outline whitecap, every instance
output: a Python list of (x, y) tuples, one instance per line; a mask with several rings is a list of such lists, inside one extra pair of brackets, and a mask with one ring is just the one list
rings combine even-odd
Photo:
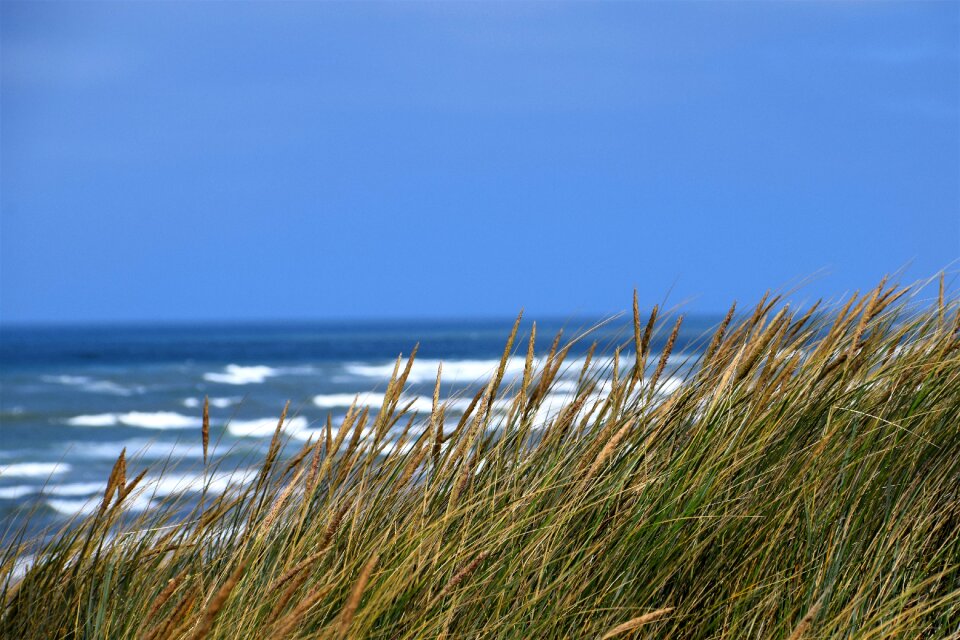
[(250, 483), (256, 476), (260, 469), (244, 469), (231, 472), (220, 472), (205, 476), (201, 474), (180, 474), (168, 473), (160, 476), (145, 478), (143, 494), (159, 497), (165, 497), (189, 492), (198, 493), (206, 486), (208, 491), (214, 493), (222, 493), (232, 486), (239, 486)]
[(143, 386), (126, 387), (110, 380), (100, 380), (91, 378), (87, 376), (59, 375), (52, 376), (42, 376), (41, 378), (44, 382), (60, 384), (79, 387), (84, 391), (95, 393), (104, 393), (123, 396), (129, 396), (135, 393), (141, 393), (145, 390)]
[(85, 376), (57, 375), (46, 375), (41, 377), (42, 381), (50, 383), (56, 383), (65, 385), (76, 386), (87, 384), (92, 381), (89, 377)]
[(579, 386), (577, 380), (565, 379), (559, 379), (552, 382), (551, 388), (553, 391), (562, 392), (576, 392)]
[(66, 423), (72, 426), (99, 427), (110, 426), (114, 426), (118, 424), (118, 419), (117, 414), (108, 413), (106, 414), (97, 414), (76, 416), (68, 419)]
[(658, 383), (656, 393), (661, 396), (670, 395), (684, 384), (684, 381), (681, 377), (671, 376), (659, 382)]
[[(291, 434), (293, 438), (305, 442), (311, 438), (316, 442), (325, 437), (325, 429), (304, 429)], [(373, 428), (367, 427), (361, 430), (358, 441), (364, 441), (373, 435)], [(351, 427), (345, 437), (348, 439), (352, 437), (354, 427)], [(336, 437), (337, 432), (333, 433)]]
[(381, 452), (384, 455), (392, 455), (396, 454), (401, 455), (407, 455), (414, 447), (414, 442), (406, 442), (401, 445), (395, 441), (384, 446)]
[(35, 477), (46, 477), (53, 474), (59, 474), (64, 473), (70, 470), (71, 466), (65, 463), (52, 463), (28, 462), (26, 463), (17, 463), (0, 466), (0, 476)]
[[(441, 404), (445, 406), (445, 412), (463, 413), (469, 409), (474, 397), (459, 396), (452, 398), (442, 399)], [(496, 398), (491, 408), (494, 413), (507, 411), (513, 402), (513, 398)]]
[[(214, 397), (209, 399), (209, 405), (218, 408), (228, 408), (231, 406), (240, 402), (243, 399), (239, 397)], [(201, 407), (203, 403), (201, 399), (192, 397), (184, 399), (182, 403), (186, 408), (197, 408)]]
[(47, 506), (62, 514), (67, 515), (83, 514), (85, 515), (93, 513), (99, 506), (98, 502), (92, 499), (89, 498), (85, 499), (50, 499), (46, 500)]
[(28, 554), (17, 557), (14, 561), (10, 574), (13, 583), (17, 582), (26, 575), (28, 571), (32, 568), (36, 560), (36, 555)]
[[(414, 361), (407, 379), (408, 383), (418, 384), (435, 382), (438, 368), (442, 361), (442, 370), (441, 381), (449, 383), (453, 382), (470, 383), (487, 379), (497, 371), (500, 363), (499, 359), (481, 360), (456, 360), (444, 361), (432, 359), (423, 359)], [(355, 376), (383, 380), (389, 379), (393, 372), (396, 361), (382, 364), (356, 363), (345, 364), (346, 371)], [(505, 368), (505, 377), (511, 377), (522, 374), (526, 359), (515, 356), (508, 358)], [(401, 363), (401, 372), (406, 364)]]
[[(48, 506), (63, 515), (89, 515), (95, 512), (100, 508), (101, 498), (96, 497), (74, 499), (60, 498), (52, 498), (45, 501)], [(128, 510), (135, 511), (146, 511), (157, 504), (143, 495), (127, 496), (123, 502), (123, 507)]]
[[(353, 404), (356, 398), (356, 407), (380, 408), (385, 398), (384, 394), (378, 393), (356, 394), (323, 394), (313, 397), (313, 403), (319, 408), (346, 408)], [(404, 408), (409, 406), (409, 410), (415, 412), (432, 412), (432, 399), (424, 396), (402, 396), (397, 404), (398, 408)]]
[[(229, 433), (237, 437), (245, 437), (272, 436), (276, 429), (278, 422), (277, 418), (262, 418), (264, 419), (242, 420), (231, 421), (227, 427)], [(306, 429), (308, 422), (306, 418), (301, 416), (296, 416), (285, 421), (283, 427), (284, 431), (295, 433)]]
[(138, 385), (131, 388), (125, 387), (114, 382), (106, 380), (96, 380), (80, 387), (85, 391), (95, 393), (104, 393), (122, 396), (129, 396), (135, 393), (143, 393), (144, 387)]
[(225, 384), (235, 385), (258, 384), (263, 382), (269, 377), (278, 375), (278, 370), (270, 367), (261, 365), (255, 366), (244, 366), (233, 364), (225, 366), (224, 372), (209, 372), (204, 374), (203, 378), (210, 382)]
[(197, 427), (202, 426), (202, 419), (194, 417), (186, 416), (173, 412), (160, 411), (156, 412), (131, 412), (119, 415), (118, 419), (120, 423), (126, 426), (154, 429), (175, 429)]
[[(248, 483), (256, 477), (258, 469), (243, 469), (232, 472), (221, 472), (208, 475), (167, 473), (159, 476), (146, 477), (137, 490), (123, 501), (126, 509), (137, 511), (143, 511), (160, 504), (154, 499), (189, 493), (200, 493), (205, 485), (210, 493), (222, 493), (232, 486), (240, 486)], [(76, 483), (53, 488), (47, 492), (61, 497), (46, 499), (46, 504), (57, 512), (67, 515), (87, 515), (96, 511), (99, 507), (101, 500), (97, 494), (103, 489), (103, 484), (85, 483)], [(73, 497), (88, 493), (88, 497)]]
[(97, 427), (116, 426), (125, 426), (159, 430), (191, 428), (201, 426), (202, 419), (167, 411), (149, 412), (138, 412), (137, 411), (119, 414), (115, 413), (74, 416), (65, 422), (73, 426)]
[(186, 458), (203, 458), (203, 450), (201, 445), (181, 442), (157, 441), (145, 439), (132, 439), (105, 443), (77, 442), (66, 443), (65, 447), (74, 456), (88, 459), (109, 460), (115, 460), (123, 447), (127, 448), (127, 458), (135, 457), (143, 459), (160, 460), (170, 458), (178, 460)]
[(83, 483), (70, 483), (59, 485), (49, 485), (44, 488), (43, 492), (50, 495), (68, 497), (86, 496), (87, 497), (103, 493), (106, 486), (104, 482), (85, 482)]
[(346, 408), (352, 405), (356, 398), (356, 406), (361, 407), (381, 407), (386, 395), (379, 393), (353, 394), (345, 393), (338, 393), (336, 394), (323, 394), (314, 396), (313, 402), (317, 407), (324, 408)]
[(17, 486), (0, 487), (0, 499), (16, 500), (25, 496), (39, 492), (39, 487), (26, 485), (15, 485)]

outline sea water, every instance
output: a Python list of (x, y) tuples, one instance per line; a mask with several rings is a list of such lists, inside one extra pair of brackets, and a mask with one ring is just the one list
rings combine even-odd
[[(145, 490), (129, 507), (134, 510), (147, 510), (164, 498), (198, 491), (205, 480), (212, 492), (222, 491), (231, 481), (243, 481), (264, 455), (286, 401), (291, 404), (283, 432), (290, 453), (319, 436), (329, 414), (336, 428), (352, 401), (376, 413), (398, 355), (406, 357), (418, 342), (419, 354), (409, 376), (403, 402), (420, 416), (429, 416), (438, 365), (443, 364), (441, 396), (451, 417), (465, 410), (472, 392), (496, 370), (513, 320), (500, 320), (163, 326), (3, 327), (0, 331), (0, 540), (30, 513), (31, 529), (42, 528), (97, 509), (115, 459), (126, 448), (129, 478), (146, 468)], [(620, 344), (629, 364), (632, 329), (622, 320), (606, 323), (572, 346), (569, 361), (549, 400), (557, 407), (572, 398), (584, 354), (594, 339), (608, 356)], [(686, 319), (672, 360), (679, 368), (702, 344), (704, 332), (718, 320), (709, 316)], [(565, 338), (574, 338), (596, 323), (583, 319), (537, 322), (538, 356), (544, 355), (555, 333), (563, 327)], [(204, 397), (209, 397), (211, 422), (211, 458), (219, 470), (204, 476), (200, 430)], [(506, 386), (522, 376), (529, 324), (525, 322), (504, 376)], [(653, 344), (661, 349), (665, 330)]]

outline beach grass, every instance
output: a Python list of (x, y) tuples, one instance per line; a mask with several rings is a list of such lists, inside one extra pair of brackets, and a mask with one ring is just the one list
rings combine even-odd
[[(943, 296), (925, 302), (913, 288), (882, 284), (862, 295), (796, 312), (775, 296), (726, 318), (695, 352), (670, 353), (682, 318), (634, 307), (633, 333), (620, 350), (569, 363), (570, 343), (559, 336), (542, 349), (534, 334), (508, 336), (501, 365), (478, 389), (467, 412), (454, 421), (436, 392), (432, 413), (413, 414), (403, 400), (413, 356), (399, 359), (379, 411), (353, 407), (341, 424), (328, 424), (318, 441), (291, 448), (280, 425), (259, 470), (222, 493), (169, 503), (135, 515), (126, 505), (150, 486), (132, 476), (135, 460), (118, 459), (98, 510), (45, 539), (41, 545), (17, 536), (0, 557), (0, 638), (822, 638), (947, 638), (960, 636), (960, 304)], [(218, 464), (206, 421), (196, 435), (211, 474)], [(578, 382), (562, 403), (551, 392), (564, 371)], [(527, 355), (523, 378), (503, 375), (508, 356)], [(27, 571), (19, 570), (27, 553), (33, 558)]]

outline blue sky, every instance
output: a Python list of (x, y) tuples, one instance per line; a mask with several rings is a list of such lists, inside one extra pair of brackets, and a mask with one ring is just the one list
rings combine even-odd
[(524, 307), (533, 315), (603, 314), (626, 308), (635, 286), (645, 307), (669, 295), (694, 310), (711, 311), (820, 272), (800, 297), (833, 296), (874, 285), (882, 274), (910, 265), (904, 279), (928, 277), (960, 257), (960, 6), (957, 2), (859, 3), (664, 2), (606, 3), (21, 3), (4, 0), (2, 7), (0, 317), (4, 322), (502, 316)]

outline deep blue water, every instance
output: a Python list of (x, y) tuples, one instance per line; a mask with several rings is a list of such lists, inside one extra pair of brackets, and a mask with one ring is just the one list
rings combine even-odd
[[(50, 524), (95, 507), (116, 456), (126, 447), (132, 476), (147, 466), (152, 489), (136, 506), (148, 509), (153, 499), (197, 490), (202, 453), (199, 431), (202, 399), (210, 396), (215, 458), (226, 469), (250, 466), (265, 449), (284, 403), (291, 401), (291, 417), (285, 432), (295, 447), (314, 436), (329, 412), (336, 422), (357, 393), (374, 410), (399, 353), (406, 355), (418, 341), (421, 349), (406, 393), (421, 413), (428, 410), (438, 363), (443, 361), (442, 397), (451, 399), (450, 414), (455, 415), (460, 406), (453, 400), (472, 388), (495, 368), (512, 324), (512, 319), (460, 321), (263, 324), (258, 325), (35, 327), (3, 327), (0, 331), (0, 532), (28, 510), (35, 510), (35, 524)], [(609, 354), (614, 345), (631, 342), (627, 324), (613, 321), (571, 348), (572, 369), (593, 339)], [(538, 354), (546, 351), (555, 332), (564, 327), (569, 338), (594, 323), (584, 320), (538, 322)], [(696, 351), (698, 339), (717, 317), (688, 317), (677, 344), (677, 353)], [(509, 362), (508, 381), (520, 373), (530, 323), (523, 323), (518, 355)], [(165, 462), (173, 463), (162, 482), (155, 480)], [(566, 387), (562, 381), (557, 387), (557, 402), (563, 402)]]

